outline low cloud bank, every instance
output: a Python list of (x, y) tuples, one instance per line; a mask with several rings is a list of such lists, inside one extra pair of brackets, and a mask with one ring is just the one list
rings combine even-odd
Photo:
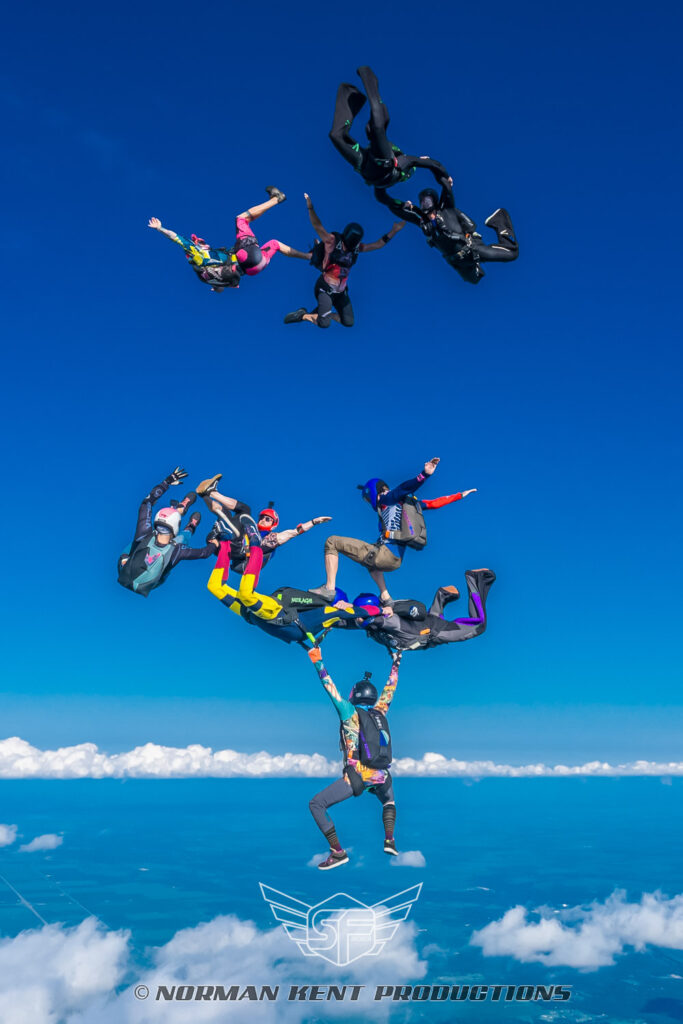
[(683, 894), (668, 899), (659, 892), (643, 894), (639, 902), (628, 902), (624, 892), (616, 891), (603, 903), (595, 902), (586, 907), (564, 908), (560, 910), (544, 907), (531, 911), (520, 905), (511, 908), (498, 920), (473, 933), (470, 944), (481, 947), (484, 956), (510, 956), (523, 963), (540, 962), (550, 966), (567, 966), (585, 970), (592, 970), (613, 964), (617, 956), (631, 949), (640, 953), (652, 946), (683, 951)]
[[(266, 930), (233, 915), (226, 915), (177, 932), (167, 944), (150, 951), (151, 965), (147, 970), (136, 964), (128, 931), (107, 931), (92, 917), (72, 929), (53, 924), (0, 940), (0, 1020), (5, 1024), (58, 1024), (145, 1024), (158, 1021), (167, 1024), (221, 1022), (228, 1019), (234, 1024), (303, 1024), (311, 1019), (311, 1003), (286, 1001), (289, 984), (365, 984), (371, 990), (378, 968), (395, 982), (410, 982), (425, 977), (427, 966), (415, 949), (416, 925), (406, 921), (378, 957), (367, 957), (341, 969), (315, 957), (304, 957), (280, 926)], [(246, 987), (260, 985), (279, 986), (286, 995), (273, 1002), (236, 1001), (231, 1003), (199, 1001), (159, 1003), (155, 1000), (157, 986), (217, 985)], [(359, 1002), (324, 1002), (326, 1020), (367, 1020), (369, 1012), (378, 1021), (387, 1021), (391, 1006), (368, 1003), (365, 993)], [(134, 990), (143, 985), (149, 992), (149, 999), (135, 998)]]
[[(111, 755), (101, 752), (95, 744), (87, 743), (51, 750), (39, 750), (17, 736), (0, 741), (0, 779), (40, 778), (63, 779), (90, 778), (200, 778), (334, 777), (340, 773), (339, 761), (331, 761), (316, 753), (272, 755), (264, 751), (252, 754), (246, 754), (231, 750), (214, 750), (200, 745), (178, 748), (149, 743), (127, 752)], [(426, 753), (421, 759), (397, 758), (391, 771), (397, 776), (470, 778), (579, 777), (657, 776), (665, 778), (683, 775), (683, 762), (660, 763), (641, 760), (617, 765), (596, 761), (574, 766), (535, 764), (513, 766), (487, 761), (463, 761), (435, 753)], [(5, 829), (13, 826), (0, 826), (0, 846)]]

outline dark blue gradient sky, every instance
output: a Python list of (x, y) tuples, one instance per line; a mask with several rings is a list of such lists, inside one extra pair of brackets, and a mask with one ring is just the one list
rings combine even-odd
[[(375, 521), (354, 486), (373, 474), (395, 482), (413, 475), (432, 454), (443, 459), (426, 497), (477, 486), (477, 495), (431, 515), (429, 549), (409, 556), (391, 591), (428, 600), (438, 583), (461, 583), (464, 568), (490, 564), (500, 577), (490, 597), (490, 631), (476, 642), (406, 658), (397, 709), (410, 729), (409, 753), (462, 750), (462, 705), (475, 726), (466, 747), (493, 757), (679, 756), (681, 483), (679, 306), (681, 141), (678, 125), (680, 11), (665, 3), (567, 6), (493, 1), (484, 8), (298, 4), (193, 8), (176, 3), (65, 8), (29, 3), (8, 12), (2, 79), (5, 326), (4, 587), (4, 732), (44, 744), (90, 740), (119, 747), (145, 739), (279, 750), (320, 748), (301, 715), (306, 704), (318, 729), (335, 726), (303, 654), (237, 622), (205, 590), (209, 563), (182, 565), (147, 602), (117, 587), (114, 561), (130, 538), (139, 499), (178, 462), (188, 466), (192, 482), (222, 470), (226, 490), (258, 506), (275, 497), (285, 527), (316, 514), (332, 514), (334, 531), (374, 539)], [(454, 175), (458, 203), (480, 223), (500, 204), (510, 208), (522, 247), (517, 264), (491, 267), (477, 289), (463, 284), (410, 225), (385, 251), (361, 257), (350, 286), (358, 321), (353, 331), (282, 325), (282, 314), (310, 301), (315, 271), (282, 257), (236, 292), (215, 296), (196, 282), (178, 249), (145, 227), (150, 214), (179, 231), (231, 245), (234, 213), (264, 198), (263, 186), (275, 182), (290, 198), (258, 224), (258, 233), (307, 249), (313, 237), (301, 193), (309, 191), (327, 228), (359, 219), (371, 240), (387, 230), (391, 219), (327, 141), (336, 87), (363, 62), (375, 67), (391, 114), (391, 135), (405, 150), (438, 156)], [(322, 582), (322, 528), (281, 551), (263, 583), (313, 586)], [(330, 637), (326, 663), (344, 690), (365, 667), (384, 673), (383, 652), (359, 636)], [(367, 586), (363, 570), (346, 562), (338, 580), (351, 594)], [(427, 177), (404, 186), (406, 196), (429, 182)], [(430, 707), (445, 708), (432, 732)]]

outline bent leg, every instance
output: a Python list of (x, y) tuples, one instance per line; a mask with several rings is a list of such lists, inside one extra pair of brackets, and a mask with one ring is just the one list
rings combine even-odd
[(314, 292), (318, 302), (316, 313), (316, 322), (318, 327), (323, 328), (328, 328), (333, 317), (334, 309), (332, 294), (328, 289), (324, 280), (321, 276), (316, 283)]
[(237, 614), (241, 614), (241, 610), (237, 591), (226, 583), (230, 566), (230, 543), (224, 540), (220, 545), (216, 565), (209, 578), (207, 585), (208, 590), (228, 607)]
[(363, 83), (370, 106), (370, 117), (366, 131), (370, 144), (370, 148), (373, 156), (379, 159), (393, 161), (394, 153), (392, 146), (386, 134), (390, 119), (387, 108), (380, 95), (377, 77), (370, 67), (364, 66), (358, 69), (358, 73)]
[(262, 203), (249, 208), (237, 215), (237, 220), (245, 220), (247, 223), (257, 219), (269, 210), (278, 205), (279, 201), (277, 197), (273, 197)]
[(519, 254), (519, 247), (517, 242), (510, 239), (504, 239), (504, 240), (489, 246), (477, 241), (474, 242), (474, 246), (478, 252), (481, 262), (508, 262), (516, 260)]
[(436, 592), (431, 606), (429, 610), (429, 614), (440, 616), (443, 614), (446, 605), (451, 602), (458, 599), (460, 595), (458, 589), (453, 586), (445, 586), (439, 588)]
[(358, 172), (362, 163), (362, 155), (359, 144), (348, 133), (355, 117), (365, 103), (365, 97), (353, 84), (343, 83), (339, 87), (337, 93), (333, 123), (329, 138), (342, 157)]
[(344, 801), (354, 795), (345, 775), (315, 795), (309, 803), (309, 808), (317, 825), (329, 843), (330, 847), (337, 850), (341, 849), (332, 820), (327, 813), (327, 809), (332, 806)]
[(340, 293), (335, 293), (331, 295), (331, 300), (338, 315), (338, 319), (341, 325), (348, 328), (353, 326), (355, 321), (352, 304), (347, 290)]
[(263, 562), (263, 552), (260, 546), (250, 545), (246, 567), (242, 576), (237, 597), (242, 605), (259, 618), (266, 620), (273, 620), (282, 610), (282, 605), (271, 597), (255, 592), (255, 587), (258, 582)]
[(442, 620), (441, 625), (433, 629), (437, 642), (444, 643), (461, 641), (481, 635), (485, 630), (487, 625), (486, 604), (488, 593), (496, 578), (495, 572), (487, 568), (475, 570), (468, 570), (465, 575), (469, 593), (469, 616), (465, 618), (458, 618), (451, 623)]

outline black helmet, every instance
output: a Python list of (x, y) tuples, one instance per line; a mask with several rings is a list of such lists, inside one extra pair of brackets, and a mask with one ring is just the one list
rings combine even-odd
[(428, 188), (421, 191), (418, 196), (421, 211), (427, 213), (432, 212), (438, 206), (439, 198), (438, 194), (433, 188)]
[(345, 226), (342, 235), (342, 240), (346, 248), (351, 250), (356, 248), (360, 243), (363, 237), (364, 233), (363, 227), (356, 222), (351, 222)]
[(356, 706), (361, 705), (374, 705), (378, 699), (378, 694), (376, 688), (370, 681), (372, 673), (366, 671), (362, 680), (356, 683), (353, 687), (349, 697), (350, 702)]

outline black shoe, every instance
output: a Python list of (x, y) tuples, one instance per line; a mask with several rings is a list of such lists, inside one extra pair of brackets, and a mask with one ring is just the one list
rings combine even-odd
[(301, 322), (308, 311), (305, 307), (301, 307), (295, 311), (288, 313), (284, 318), (283, 322), (286, 324)]
[(286, 199), (286, 194), (274, 186), (267, 186), (265, 190), (271, 198), (277, 199), (277, 203), (283, 203)]
[(503, 208), (499, 208), (485, 220), (485, 225), (493, 229), (497, 234), (499, 238), (514, 239), (514, 230), (510, 216), (507, 210)]
[(398, 856), (398, 852), (396, 848), (395, 839), (385, 839), (384, 844), (384, 852), (394, 856)]
[(195, 529), (199, 524), (201, 520), (201, 514), (199, 511), (195, 511), (190, 517), (190, 518), (184, 529), (194, 533)]

